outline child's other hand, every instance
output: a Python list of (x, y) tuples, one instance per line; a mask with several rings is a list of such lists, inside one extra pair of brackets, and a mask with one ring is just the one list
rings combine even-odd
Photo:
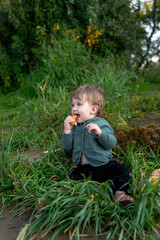
[(67, 134), (69, 134), (71, 130), (72, 126), (70, 123), (75, 121), (75, 118), (74, 120), (70, 114), (69, 117), (68, 115), (64, 121), (64, 132)]
[(100, 136), (102, 134), (102, 130), (99, 128), (97, 124), (89, 123), (91, 124), (86, 125), (86, 129), (87, 128), (89, 133), (91, 133), (92, 130), (97, 136)]

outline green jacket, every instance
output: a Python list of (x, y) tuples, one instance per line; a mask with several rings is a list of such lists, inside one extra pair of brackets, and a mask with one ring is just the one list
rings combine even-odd
[[(63, 131), (62, 137), (62, 141), (64, 150), (68, 151), (73, 150), (73, 155), (74, 165), (78, 165), (80, 162), (82, 153), (83, 153), (85, 158), (88, 163), (89, 164), (96, 167), (101, 166), (107, 163), (112, 157), (112, 149), (116, 146), (117, 140), (114, 134), (113, 130), (109, 124), (106, 120), (99, 117), (94, 117), (81, 124), (77, 124), (77, 126), (73, 126), (70, 133), (66, 135)], [(101, 136), (97, 136), (95, 133), (91, 132), (90, 134), (85, 126), (90, 123), (93, 123), (98, 125), (101, 128), (102, 132)]]

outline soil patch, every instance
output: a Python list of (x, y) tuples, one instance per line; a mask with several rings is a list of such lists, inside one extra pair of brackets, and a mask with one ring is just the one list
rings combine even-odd
[(22, 149), (20, 152), (21, 157), (23, 154), (23, 159), (28, 161), (28, 163), (34, 162), (35, 161), (39, 161), (41, 157), (40, 151), (39, 150), (35, 148), (30, 150), (28, 148), (24, 148), (26, 149)]
[(136, 117), (131, 119), (128, 124), (129, 126), (134, 128), (138, 126), (141, 127), (147, 127), (152, 124), (155, 124), (156, 128), (159, 129), (160, 129), (160, 113), (147, 113), (142, 116), (144, 117)]
[[(31, 210), (18, 216), (14, 217), (13, 216), (13, 211), (12, 213), (13, 207), (14, 206), (10, 206), (5, 209), (0, 216), (0, 240), (16, 240), (20, 232), (25, 226), (27, 223), (28, 225), (32, 212)], [(53, 234), (46, 234), (48, 235), (40, 236), (36, 236), (32, 239), (37, 240), (48, 240), (49, 238)], [(54, 240), (68, 240), (69, 238), (67, 234), (61, 234)]]
[(142, 146), (146, 148), (151, 148), (155, 153), (158, 152), (160, 144), (160, 129), (157, 129), (155, 124), (153, 124), (148, 127), (140, 127), (138, 126), (134, 128), (130, 129), (118, 129), (115, 131), (115, 135), (117, 138), (117, 145), (121, 146), (121, 147), (124, 151), (128, 148), (128, 144), (131, 146), (141, 147)]
[[(5, 209), (0, 216), (0, 240), (16, 240), (20, 232), (25, 226), (27, 224), (29, 224), (29, 222), (32, 212), (31, 210), (27, 212), (13, 218), (13, 206), (10, 206)], [(54, 232), (52, 233), (41, 236), (36, 234), (32, 236), (30, 240), (32, 239), (35, 240), (47, 240), (52, 236)], [(66, 233), (61, 233), (54, 239), (57, 240), (69, 240), (69, 235)], [(89, 236), (80, 237), (80, 240), (95, 240), (95, 237), (90, 236), (88, 235)], [(106, 239), (106, 235), (105, 235), (98, 237), (97, 240), (104, 240)], [(20, 239), (23, 240), (23, 239), (24, 238)]]
[[(132, 118), (126, 126), (128, 127), (124, 129), (118, 129), (114, 132), (117, 138), (117, 143), (123, 150), (127, 149), (129, 143), (130, 146), (133, 145), (137, 147), (142, 147), (140, 146), (151, 148), (156, 154), (158, 150), (159, 152), (160, 140), (160, 113), (155, 114), (151, 113), (148, 113), (141, 117)], [(119, 153), (118, 149), (117, 152)]]
[(31, 212), (28, 212), (19, 216), (17, 216), (13, 218), (13, 213), (11, 212), (13, 208), (14, 207), (8, 207), (2, 212), (0, 220), (0, 240), (16, 240), (17, 237), (21, 229), (28, 223), (30, 218)]

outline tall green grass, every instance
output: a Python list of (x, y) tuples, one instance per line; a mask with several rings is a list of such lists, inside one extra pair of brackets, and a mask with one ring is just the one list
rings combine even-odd
[(47, 86), (52, 87), (52, 91), (57, 92), (57, 89), (64, 87), (65, 92), (72, 91), (80, 85), (88, 83), (93, 83), (102, 85), (105, 89), (109, 100), (113, 100), (125, 95), (127, 88), (125, 84), (129, 82), (132, 77), (132, 73), (128, 70), (124, 69), (120, 61), (115, 63), (114, 61), (110, 60), (110, 57), (105, 58), (92, 54), (92, 55), (83, 48), (85, 47), (72, 36), (69, 36), (58, 40), (54, 40), (54, 47), (43, 45), (42, 48), (41, 65), (34, 71), (30, 75), (25, 77), (22, 82), (21, 87), (25, 95), (33, 96), (37, 94), (37, 84), (44, 85), (47, 81)]
[[(157, 229), (157, 224), (160, 217), (160, 190), (160, 182), (153, 183), (148, 180), (153, 169), (159, 167), (159, 155), (152, 152), (147, 152), (143, 149), (131, 150), (130, 148), (123, 156), (117, 156), (121, 163), (130, 166), (133, 170), (133, 182), (131, 185), (131, 191), (135, 200), (134, 204), (129, 206), (123, 207), (118, 203), (114, 199), (111, 188), (111, 182), (107, 182), (100, 184), (89, 179), (82, 182), (69, 180), (68, 175), (72, 165), (71, 159), (67, 158), (63, 152), (52, 152), (50, 148), (48, 153), (41, 152), (41, 156), (40, 160), (29, 163), (25, 153), (20, 155), (20, 153), (13, 157), (8, 147), (8, 151), (4, 152), (5, 157), (10, 159), (9, 165), (3, 168), (8, 171), (6, 180), (5, 176), (0, 176), (5, 180), (5, 184), (10, 183), (10, 191), (1, 191), (1, 199), (3, 199), (4, 207), (8, 202), (13, 203), (18, 207), (14, 215), (22, 213), (32, 208), (33, 213), (31, 217), (29, 225), (25, 233), (25, 239), (29, 239), (35, 234), (40, 235), (47, 233), (52, 233), (50, 239), (54, 239), (59, 233), (63, 232), (68, 233), (71, 240), (74, 236), (77, 239), (84, 235), (92, 236), (96, 238), (102, 235), (106, 235), (106, 239), (147, 239), (158, 239), (160, 236)], [(38, 200), (44, 200), (43, 206), (39, 209)]]
[[(108, 182), (101, 184), (92, 181), (88, 179), (83, 182), (75, 182), (68, 179), (69, 172), (72, 166), (72, 160), (66, 156), (63, 150), (54, 152), (59, 148), (62, 148), (61, 138), (64, 118), (71, 112), (70, 99), (71, 92), (82, 84), (92, 83), (101, 85), (105, 89), (106, 95), (106, 105), (104, 115), (111, 123), (114, 128), (118, 120), (123, 118), (127, 111), (127, 116), (132, 113), (132, 109), (131, 103), (135, 104), (135, 102), (129, 101), (130, 97), (128, 90), (133, 73), (114, 63), (106, 59), (91, 55), (84, 50), (81, 44), (70, 38), (66, 39), (56, 40), (54, 48), (44, 46), (41, 65), (29, 75), (24, 77), (20, 89), (16, 93), (12, 93), (1, 97), (0, 107), (2, 109), (0, 118), (2, 131), (1, 130), (0, 189), (0, 196), (3, 207), (7, 206), (7, 204), (14, 203), (17, 208), (15, 214), (23, 213), (29, 209), (33, 211), (30, 222), (22, 232), (26, 239), (30, 239), (33, 234), (42, 234), (48, 232), (53, 232), (51, 240), (60, 232), (65, 232), (69, 234), (70, 239), (75, 238), (79, 239), (83, 234), (93, 235), (95, 239), (104, 234), (106, 235), (106, 239), (159, 239), (159, 234), (157, 228), (157, 224), (160, 216), (159, 187), (159, 183), (151, 183), (148, 179), (152, 171), (156, 168), (160, 168), (159, 162), (160, 158), (159, 153), (150, 152), (146, 149), (134, 149), (129, 147), (127, 152), (120, 151), (121, 153), (116, 156), (122, 163), (130, 167), (133, 171), (133, 182), (131, 185), (131, 191), (135, 199), (135, 204), (125, 207), (123, 207), (116, 202), (114, 198), (110, 187), (112, 183)], [(28, 152), (35, 148), (39, 150), (40, 156), (39, 161), (28, 162)], [(37, 212), (38, 200), (45, 200), (45, 205)], [(39, 218), (34, 217), (40, 213)]]
[[(60, 138), (63, 127), (63, 121), (67, 115), (71, 113), (71, 109), (70, 98), (72, 91), (81, 85), (86, 84), (96, 84), (100, 85), (105, 89), (106, 103), (104, 117), (109, 118), (109, 115), (115, 112), (116, 119), (119, 114), (122, 102), (124, 102), (128, 95), (128, 85), (132, 77), (132, 73), (122, 67), (117, 65), (109, 60), (104, 58), (91, 55), (85, 50), (83, 48), (81, 44), (74, 39), (68, 38), (57, 40), (56, 39), (54, 48), (44, 46), (42, 58), (42, 63), (39, 68), (32, 72), (28, 76), (24, 76), (20, 89), (16, 93), (15, 99), (13, 95), (12, 93), (12, 97), (15, 101), (15, 105), (18, 113), (10, 115), (7, 111), (5, 105), (2, 105), (2, 109), (5, 114), (5, 119), (9, 119), (10, 129), (14, 131), (12, 145), (13, 150), (25, 147), (31, 148), (34, 144), (44, 148), (52, 142), (54, 145), (54, 134), (56, 133)], [(8, 126), (4, 122), (4, 116), (2, 119), (2, 127), (6, 130)], [(14, 119), (11, 125), (11, 119)]]

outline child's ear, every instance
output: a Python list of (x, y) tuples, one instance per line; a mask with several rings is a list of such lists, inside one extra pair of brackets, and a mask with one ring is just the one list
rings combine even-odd
[(91, 110), (91, 114), (96, 114), (98, 110), (98, 105), (93, 105)]

